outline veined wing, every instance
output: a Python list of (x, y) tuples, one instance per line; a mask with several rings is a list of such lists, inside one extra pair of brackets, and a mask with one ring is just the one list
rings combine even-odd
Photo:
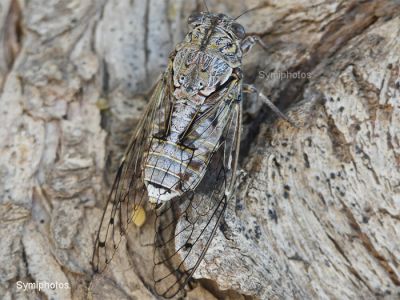
[[(169, 299), (179, 293), (190, 280), (204, 257), (207, 250), (218, 227), (233, 189), (237, 162), (237, 154), (239, 150), (240, 137), (241, 103), (233, 100), (230, 104), (226, 104), (226, 108), (230, 110), (226, 121), (221, 142), (214, 150), (204, 178), (196, 189), (187, 192), (177, 199), (168, 202), (161, 210), (156, 212), (156, 227), (154, 265), (153, 271), (155, 290), (158, 295)], [(168, 266), (167, 270), (164, 265)]]
[(147, 196), (147, 192), (142, 179), (142, 162), (145, 158), (151, 141), (151, 135), (154, 122), (157, 122), (166, 115), (169, 105), (171, 75), (171, 70), (167, 69), (163, 76), (156, 85), (151, 97), (150, 102), (143, 117), (137, 127), (119, 168), (105, 207), (95, 241), (94, 251), (92, 257), (92, 267), (97, 272), (102, 272), (110, 262), (129, 226), (134, 220), (138, 214), (136, 214), (137, 210), (141, 208)]

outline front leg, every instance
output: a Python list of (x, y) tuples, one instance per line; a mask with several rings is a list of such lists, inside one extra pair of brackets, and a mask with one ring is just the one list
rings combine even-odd
[(247, 84), (243, 84), (243, 90), (242, 88), (243, 93), (255, 93), (257, 94), (257, 98), (264, 102), (269, 108), (281, 118), (288, 122), (290, 124), (294, 127), (298, 128), (294, 121), (289, 118), (283, 113), (282, 113), (276, 105), (262, 92), (257, 90), (254, 86), (254, 85)]
[(245, 37), (242, 41), (241, 46), (242, 53), (245, 55), (246, 54), (252, 49), (255, 44), (259, 44), (266, 52), (268, 49), (264, 42), (262, 41), (260, 37), (255, 35)]

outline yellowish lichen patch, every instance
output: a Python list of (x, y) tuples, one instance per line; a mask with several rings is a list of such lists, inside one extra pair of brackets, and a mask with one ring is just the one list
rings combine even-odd
[(142, 206), (135, 206), (135, 208), (132, 215), (132, 221), (136, 226), (141, 227), (145, 223), (146, 219), (146, 212)]

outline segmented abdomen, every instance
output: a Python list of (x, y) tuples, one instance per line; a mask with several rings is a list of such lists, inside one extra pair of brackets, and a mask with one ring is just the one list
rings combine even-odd
[[(170, 130), (168, 136), (158, 137), (152, 135), (148, 154), (144, 166), (144, 179), (151, 203), (157, 203), (169, 200), (189, 190), (193, 190), (199, 183), (203, 177), (211, 154), (217, 148), (221, 134), (221, 130), (214, 118), (202, 120), (201, 126), (196, 127), (188, 135), (188, 139), (180, 140), (181, 134), (187, 130), (191, 120), (191, 116), (195, 115), (195, 107), (182, 103), (175, 106), (176, 110), (172, 117)], [(156, 125), (154, 131), (156, 133), (162, 125)]]

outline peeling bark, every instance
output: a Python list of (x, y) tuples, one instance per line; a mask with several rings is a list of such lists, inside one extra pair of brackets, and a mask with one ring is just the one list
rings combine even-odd
[[(249, 8), (258, 7), (239, 19), (248, 31), (261, 36), (268, 50), (257, 47), (244, 60), (245, 81), (261, 89), (300, 126), (296, 129), (276, 117), (253, 96), (245, 95), (244, 106), (243, 139), (237, 190), (228, 207), (223, 230), (218, 230), (210, 249), (195, 275), (197, 282), (187, 294), (187, 299), (397, 299), (400, 295), (400, 7), (399, 1), (209, 1), (210, 10), (235, 16)], [(155, 298), (145, 283), (150, 275), (151, 257), (147, 248), (139, 249), (138, 242), (151, 241), (151, 216), (141, 232), (133, 229), (105, 275), (93, 277), (90, 264), (94, 237), (114, 174), (130, 136), (146, 105), (151, 88), (166, 65), (169, 53), (185, 34), (187, 15), (202, 8), (202, 1), (164, 0), (133, 1), (123, 0), (76, 1), (0, 0), (0, 114), (1, 118), (0, 137), (0, 299), (150, 299)], [(18, 284), (39, 281), (68, 283), (69, 289), (20, 289)], [(273, 72), (284, 74), (310, 74), (302, 78), (271, 78)]]

